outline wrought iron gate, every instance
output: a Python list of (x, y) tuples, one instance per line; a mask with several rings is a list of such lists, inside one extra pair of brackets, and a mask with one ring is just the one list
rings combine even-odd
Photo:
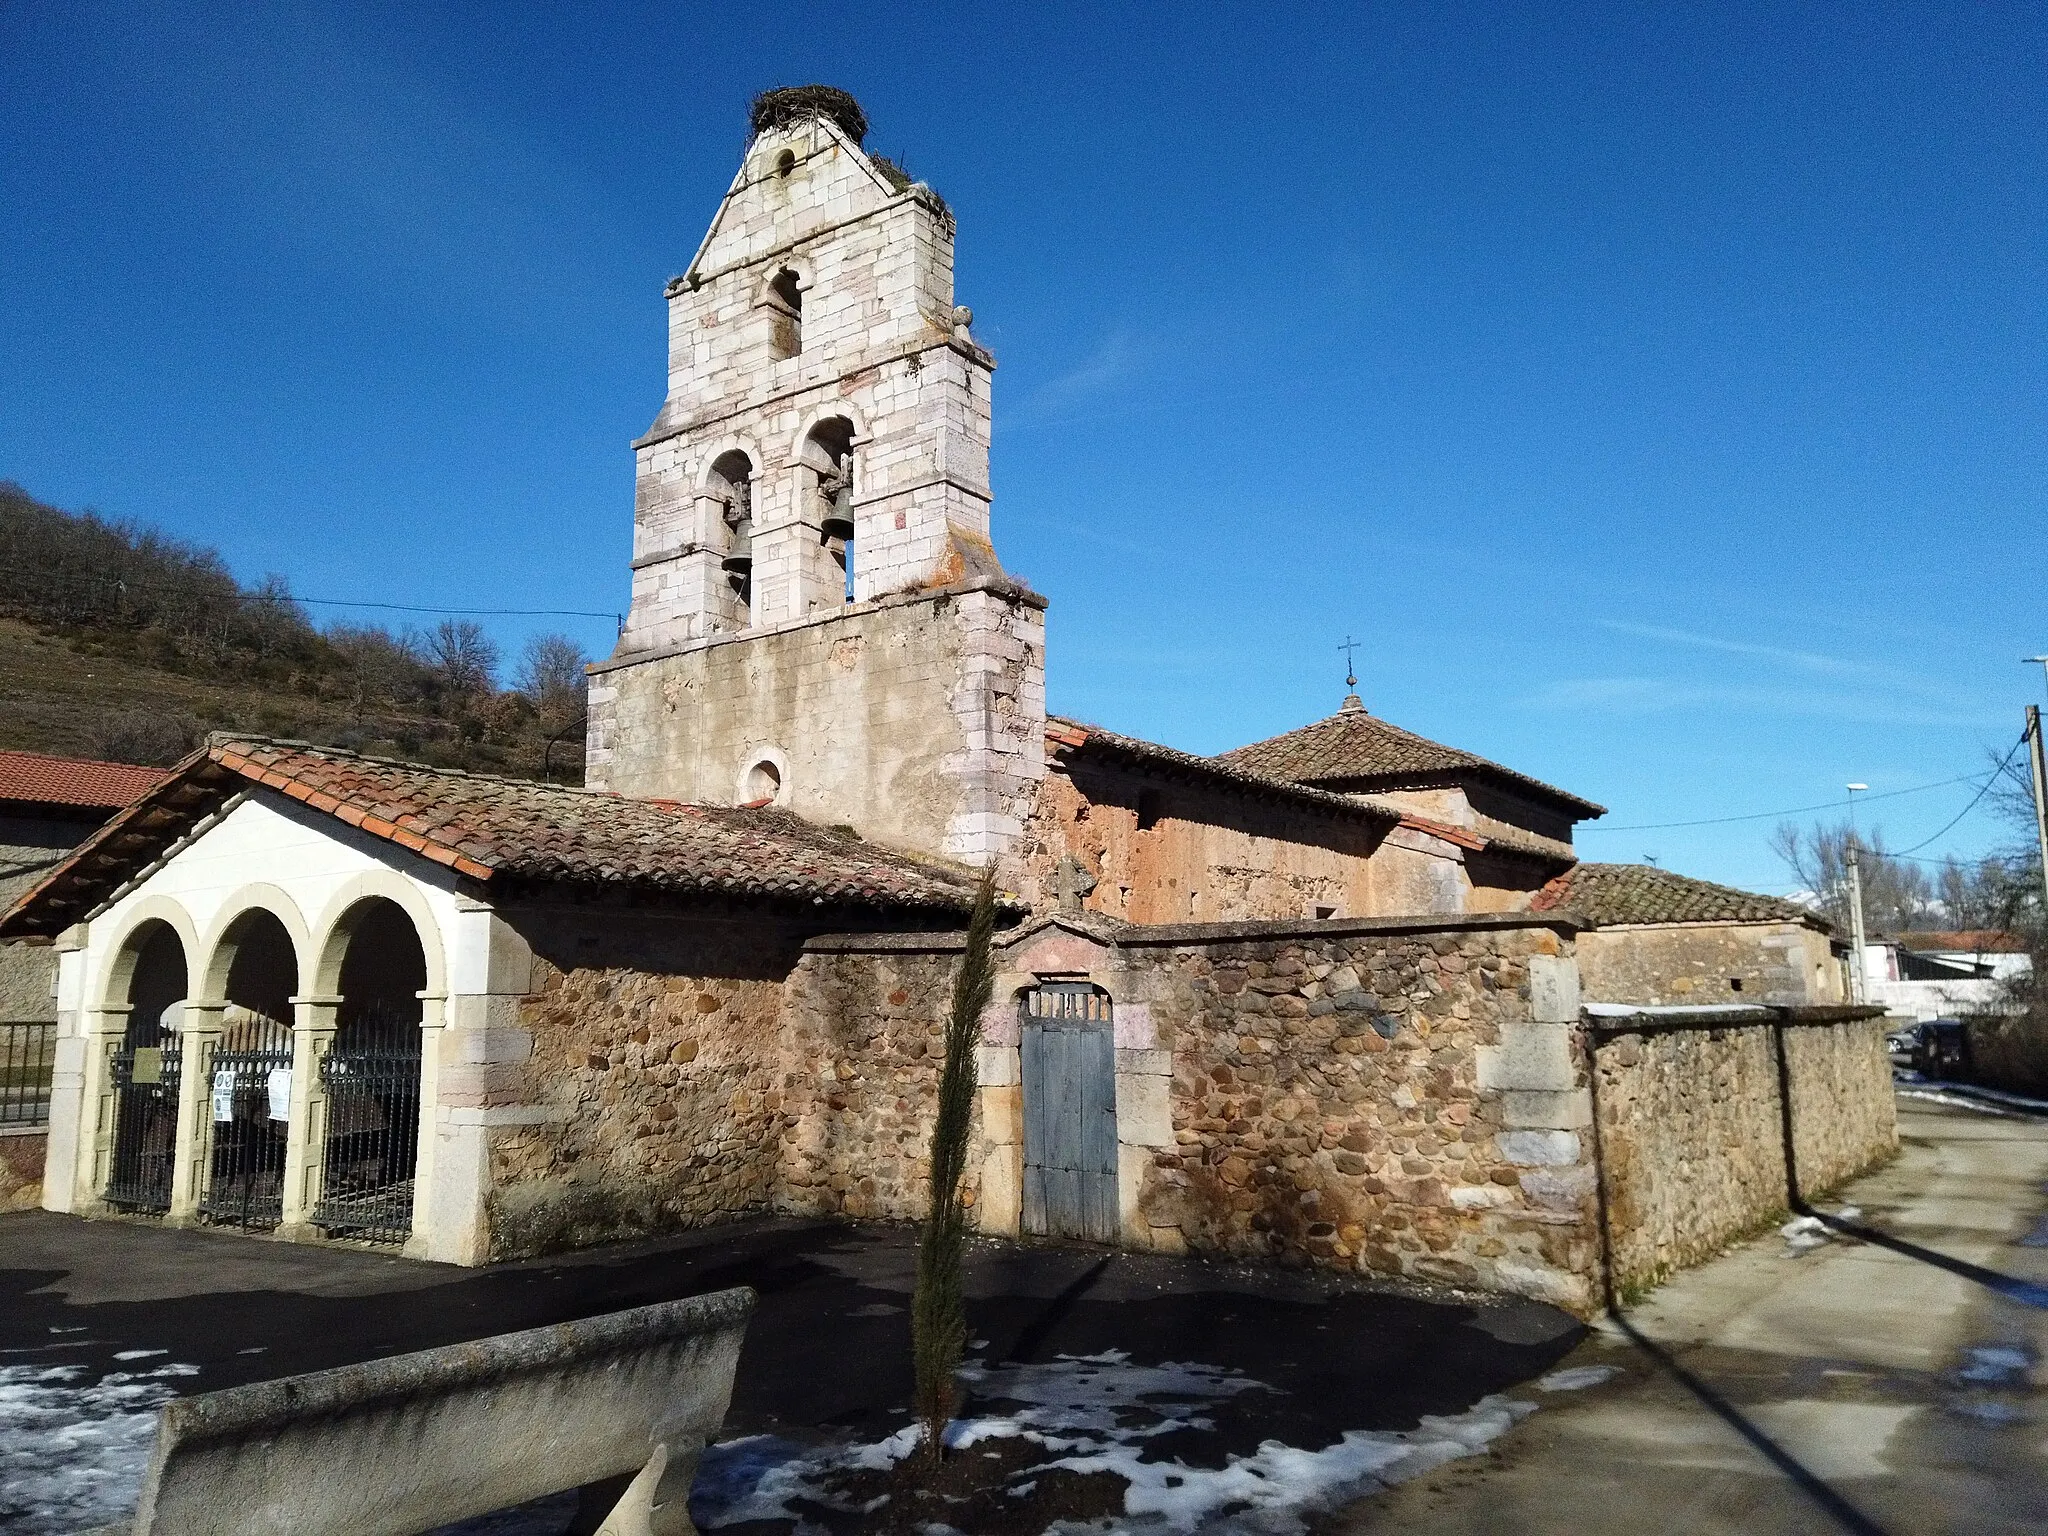
[(211, 1138), (205, 1187), (198, 1208), (209, 1221), (249, 1228), (272, 1228), (281, 1220), (293, 1049), (290, 1024), (246, 1010), (225, 1025), (220, 1041), (213, 1047), (207, 1061), (207, 1096)]
[(1053, 983), (1032, 989), (1024, 996), (1021, 1043), (1024, 1132), (1023, 1231), (1112, 1243), (1118, 1236), (1114, 1047), (1110, 998), (1086, 983)]
[(419, 1021), (398, 1008), (372, 1007), (345, 1019), (319, 1068), (326, 1101), (322, 1191), (313, 1220), (332, 1234), (372, 1242), (403, 1243), (411, 1233), (421, 1091), (421, 1031)]
[(127, 1030), (109, 1061), (114, 1103), (111, 1170), (104, 1198), (118, 1209), (145, 1214), (162, 1214), (170, 1208), (182, 1060), (178, 1036), (163, 1028), (161, 1009), (151, 1013), (130, 1013)]

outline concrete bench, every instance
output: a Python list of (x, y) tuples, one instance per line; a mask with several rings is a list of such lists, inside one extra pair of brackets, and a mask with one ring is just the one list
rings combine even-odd
[(567, 1489), (586, 1490), (574, 1529), (595, 1531), (604, 1511), (619, 1502), (606, 1532), (691, 1533), (687, 1497), (702, 1447), (724, 1419), (755, 1292), (741, 1288), (473, 1342), (175, 1400), (161, 1408), (154, 1451), (133, 1526), (108, 1528), (143, 1536), (409, 1536)]

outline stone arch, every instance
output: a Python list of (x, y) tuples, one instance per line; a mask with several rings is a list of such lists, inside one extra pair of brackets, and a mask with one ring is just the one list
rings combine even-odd
[(281, 888), (266, 882), (240, 888), (216, 916), (198, 953), (205, 959), (194, 980), (193, 1001), (212, 1003), (228, 1000), (227, 983), (238, 956), (258, 926), (257, 914), (264, 914), (277, 923), (290, 942), (293, 965), (297, 979), (307, 976), (312, 955), (309, 931), (296, 902)]
[(768, 311), (770, 322), (770, 357), (777, 361), (798, 357), (803, 349), (804, 300), (812, 282), (794, 260), (783, 260), (768, 264), (757, 292), (756, 305)]
[(364, 872), (348, 881), (328, 903), (315, 930), (319, 936), (308, 990), (326, 999), (340, 996), (341, 971), (350, 943), (367, 912), (365, 904), (380, 898), (399, 906), (410, 918), (424, 956), (426, 984), (423, 990), (431, 997), (445, 997), (449, 988), (441, 929), (428, 902), (415, 884), (393, 871), (381, 869)]
[(734, 804), (749, 805), (766, 799), (776, 806), (787, 806), (794, 790), (787, 751), (773, 743), (752, 743), (742, 752), (735, 782)]
[(140, 931), (154, 923), (166, 924), (177, 936), (187, 965), (188, 986), (192, 963), (202, 951), (196, 926), (182, 904), (166, 896), (149, 896), (137, 902), (125, 914), (120, 937), (111, 948), (92, 1006), (100, 1008), (127, 1006), (135, 968), (148, 937)]
[(858, 404), (849, 399), (840, 399), (816, 407), (803, 417), (798, 428), (792, 436), (789, 447), (789, 464), (806, 463), (805, 454), (806, 445), (820, 426), (834, 418), (844, 418), (852, 428), (849, 440), (849, 447), (860, 447), (872, 440), (869, 422)]

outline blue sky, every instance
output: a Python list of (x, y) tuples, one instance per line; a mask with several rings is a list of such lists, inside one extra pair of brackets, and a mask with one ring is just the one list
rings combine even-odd
[[(1766, 890), (1790, 887), (1765, 842), (1773, 820), (1632, 830), (1831, 801), (1851, 779), (1888, 793), (1978, 772), (2043, 684), (2016, 659), (2048, 649), (2048, 12), (2037, 5), (1145, 7), (227, 4), (0, 7), (0, 474), (59, 504), (154, 521), (309, 594), (403, 603), (614, 610), (626, 602), (633, 438), (655, 415), (664, 382), (662, 281), (685, 266), (744, 147), (746, 98), (764, 85), (823, 79), (861, 97), (878, 147), (941, 190), (959, 215), (958, 292), (997, 357), (997, 548), (1048, 597), (1052, 707), (1192, 750), (1214, 752), (1328, 714), (1344, 692), (1340, 640), (1358, 638), (1360, 690), (1374, 712), (1607, 803), (1580, 846)], [(1936, 832), (1971, 794), (1953, 785), (1874, 803), (1862, 816), (1903, 846)], [(1980, 814), (1925, 850), (1976, 853), (2005, 836)], [(535, 621), (608, 649), (610, 620)], [(509, 650), (532, 626), (496, 620)]]

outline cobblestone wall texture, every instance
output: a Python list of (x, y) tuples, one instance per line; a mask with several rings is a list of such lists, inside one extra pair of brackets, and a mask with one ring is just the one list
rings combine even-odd
[[(1780, 1079), (1780, 1026), (1761, 1024), (1720, 1029), (1677, 1028), (1607, 1036), (1596, 1047), (1597, 1103), (1617, 1285), (1640, 1286), (1713, 1254), (1734, 1237), (1787, 1210), (1789, 1189)], [(1891, 1156), (1897, 1145), (1895, 1104), (1880, 1020), (1841, 1024), (1782, 1026), (1783, 1062), (1791, 1093), (1794, 1160), (1803, 1196), (1814, 1197)]]
[[(782, 1156), (779, 1208), (793, 1214), (921, 1220), (927, 1199), (928, 1149), (943, 1051), (943, 1029), (959, 954), (808, 954), (790, 981), (785, 1057), (779, 1083), (790, 1128)], [(971, 1205), (976, 1193), (978, 1159), (970, 1158), (966, 1193)]]
[(491, 1246), (496, 1259), (711, 1223), (771, 1207), (778, 1170), (778, 1148), (794, 1122), (780, 1088), (782, 982), (795, 960), (795, 941), (758, 925), (637, 923), (628, 915), (590, 915), (546, 927), (548, 951), (535, 953), (533, 992), (519, 1003), (519, 1027), (532, 1041), (526, 1060), (504, 1068), (503, 1101), (541, 1111), (536, 1123), (497, 1128), (491, 1141)]
[(1193, 1252), (1251, 1254), (1541, 1295), (1582, 1306), (1594, 1260), (1591, 1180), (1572, 1132), (1517, 1132), (1504, 1123), (1501, 1095), (1480, 1088), (1477, 1051), (1500, 1042), (1502, 1026), (1530, 1018), (1527, 959), (1560, 951), (1558, 935), (1541, 927), (1129, 950), (1129, 964), (1154, 971), (1152, 1010), (1161, 1046), (1173, 1050), (1175, 1150), (1157, 1153), (1140, 1197), (1150, 1224), (1178, 1226)]

